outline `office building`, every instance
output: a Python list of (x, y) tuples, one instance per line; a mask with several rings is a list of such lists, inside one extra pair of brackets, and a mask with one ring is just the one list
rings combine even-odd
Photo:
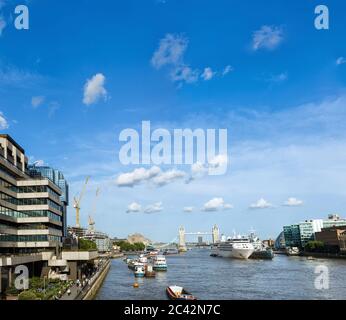
[(68, 279), (74, 280), (82, 278), (83, 271), (94, 264), (99, 254), (95, 251), (85, 251), (81, 252), (71, 243), (70, 250), (62, 250), (64, 232), (66, 217), (66, 207), (68, 203), (68, 185), (61, 172), (48, 167), (29, 166), (24, 149), (8, 135), (0, 134), (0, 293), (5, 292), (7, 288), (13, 286), (16, 266), (23, 265), (28, 268), (29, 277), (38, 277)]
[(62, 203), (60, 199), (62, 193), (60, 188), (52, 181), (46, 178), (30, 176), (28, 169), (28, 161), (24, 149), (13, 140), (9, 135), (1, 134), (0, 137), (0, 254), (9, 253), (13, 254), (18, 253), (28, 253), (41, 251), (44, 249), (60, 247), (62, 243), (63, 229), (63, 216)]
[(345, 251), (345, 242), (346, 230), (346, 226), (342, 226), (336, 227), (332, 226), (334, 227), (323, 228), (319, 233), (318, 231), (315, 235), (316, 240), (319, 241), (323, 242), (325, 249), (329, 252), (334, 252), (336, 253)]
[(316, 219), (308, 220), (292, 225), (283, 227), (284, 233), (285, 243), (286, 247), (296, 247), (303, 248), (310, 241), (316, 240), (315, 234), (321, 232), (322, 229), (339, 227), (346, 226), (346, 220), (341, 218), (335, 214), (330, 214), (326, 220), (320, 219)]
[(67, 235), (67, 208), (69, 204), (69, 187), (67, 182), (64, 177), (63, 173), (50, 167), (46, 166), (38, 166), (34, 164), (28, 166), (28, 171), (31, 176), (36, 177), (42, 177), (47, 178), (60, 188), (61, 192), (60, 200), (62, 204), (63, 217), (62, 221), (63, 223), (63, 236), (66, 237)]
[(112, 241), (109, 236), (105, 233), (98, 231), (80, 227), (68, 227), (68, 234), (73, 237), (81, 238), (95, 242), (97, 249), (97, 251), (101, 253), (108, 252), (112, 250)]
[(286, 247), (301, 247), (300, 234), (299, 224), (293, 224), (295, 225), (285, 226), (283, 228), (284, 238)]
[(323, 227), (323, 220), (321, 219), (315, 219), (311, 220), (307, 220), (303, 222), (299, 223), (300, 237), (300, 246), (303, 247), (310, 241), (316, 240), (315, 239), (315, 234), (316, 232), (320, 232)]

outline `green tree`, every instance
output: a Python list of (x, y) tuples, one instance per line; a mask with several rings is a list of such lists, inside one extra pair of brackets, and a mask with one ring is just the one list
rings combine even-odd
[(79, 248), (80, 250), (91, 251), (97, 250), (97, 248), (96, 243), (90, 240), (85, 239), (81, 238), (79, 238)]
[(325, 248), (324, 243), (320, 241), (310, 241), (304, 246), (305, 251), (310, 252), (324, 252)]
[(120, 247), (121, 251), (142, 251), (146, 248), (145, 247), (144, 243), (137, 243), (131, 244), (127, 241), (119, 241), (114, 243)]

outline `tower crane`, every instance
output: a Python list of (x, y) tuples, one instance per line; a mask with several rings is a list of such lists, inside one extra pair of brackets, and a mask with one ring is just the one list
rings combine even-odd
[(88, 222), (89, 228), (89, 232), (92, 233), (94, 232), (95, 221), (94, 221), (93, 217), (96, 211), (96, 208), (98, 196), (100, 192), (100, 188), (97, 188), (94, 201), (92, 207), (92, 209), (89, 215)]
[(80, 204), (83, 197), (85, 193), (86, 189), (86, 187), (90, 178), (89, 175), (86, 179), (81, 192), (78, 198), (76, 197), (74, 197), (74, 205), (73, 205), (76, 210), (76, 227), (79, 228), (80, 228)]

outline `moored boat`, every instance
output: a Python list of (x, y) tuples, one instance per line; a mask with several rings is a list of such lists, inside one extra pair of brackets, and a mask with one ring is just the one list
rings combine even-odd
[(272, 260), (274, 257), (274, 253), (272, 249), (270, 248), (262, 248), (264, 249), (255, 250), (249, 258), (250, 259), (259, 259)]
[(136, 266), (134, 272), (135, 277), (144, 277), (145, 275), (145, 267), (143, 266)]
[(254, 248), (254, 251), (249, 258), (252, 259), (259, 259), (272, 260), (274, 257), (274, 253), (272, 249), (264, 244), (255, 234), (254, 232), (251, 232), (249, 239), (252, 244)]
[(247, 237), (237, 236), (239, 237), (232, 237), (234, 238), (229, 237), (226, 241), (221, 241), (219, 245), (218, 246), (218, 255), (222, 257), (231, 258), (244, 259), (248, 259), (254, 251), (254, 247), (250, 241)]
[(159, 255), (155, 257), (154, 256), (153, 263), (153, 269), (157, 271), (166, 271), (167, 269), (167, 264), (165, 256)]
[(159, 253), (160, 251), (156, 249), (149, 252), (149, 257), (156, 257)]
[(148, 262), (148, 261), (147, 257), (143, 254), (142, 253), (139, 257), (139, 259), (138, 259), (141, 264), (142, 262), (145, 266)]
[(300, 253), (300, 251), (298, 247), (290, 247), (286, 249), (286, 254), (289, 256), (298, 256)]
[(124, 262), (127, 264), (129, 264), (132, 259), (126, 257), (125, 259), (124, 257)]
[(178, 249), (174, 248), (167, 248), (169, 249), (165, 249), (163, 252), (164, 255), (172, 255), (179, 254), (179, 253)]
[(153, 266), (149, 264), (148, 264), (145, 269), (145, 277), (152, 278), (156, 276), (156, 272), (153, 270)]
[(219, 256), (219, 251), (218, 244), (214, 244), (213, 246), (212, 244), (210, 256), (215, 257)]
[(197, 298), (187, 291), (182, 287), (178, 286), (170, 286), (166, 288), (166, 293), (170, 300), (197, 300)]
[(131, 260), (128, 264), (128, 268), (132, 270), (135, 270), (136, 267), (144, 267), (144, 264), (140, 262), (137, 260)]

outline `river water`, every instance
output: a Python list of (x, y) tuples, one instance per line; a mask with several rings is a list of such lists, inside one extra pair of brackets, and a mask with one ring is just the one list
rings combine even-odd
[[(276, 255), (272, 261), (264, 260), (241, 260), (216, 257), (210, 257), (210, 250), (204, 249), (195, 249), (181, 255), (167, 256), (168, 272), (156, 272), (156, 278), (149, 278), (137, 279), (140, 288), (132, 288), (136, 278), (122, 259), (113, 260), (110, 270), (96, 298), (98, 300), (145, 300), (149, 299), (160, 300), (166, 299), (165, 288), (169, 285), (180, 285), (187, 289), (199, 299), (207, 300), (212, 299), (312, 299), (346, 299), (346, 260), (323, 259), (309, 260), (304, 257), (288, 257), (284, 255)], [(325, 279), (329, 279), (329, 289), (318, 290), (315, 286), (315, 279), (319, 276), (315, 272), (318, 266), (323, 266)]]

